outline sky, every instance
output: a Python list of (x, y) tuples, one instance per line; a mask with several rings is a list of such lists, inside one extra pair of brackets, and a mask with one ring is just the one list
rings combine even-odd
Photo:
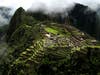
[[(44, 7), (45, 6), (49, 7), (49, 8), (54, 8), (55, 9), (54, 7), (58, 8), (57, 7), (61, 7), (61, 8), (67, 6), (68, 8), (71, 5), (75, 3), (81, 3), (81, 4), (87, 5), (93, 9), (96, 9), (98, 7), (98, 4), (100, 4), (100, 0), (0, 0), (0, 6), (7, 6), (8, 7), (9, 6), (9, 7), (12, 7), (12, 8), (17, 9), (18, 7), (23, 7), (24, 9), (27, 10), (28, 8), (32, 7), (32, 6), (35, 7), (38, 6), (39, 8), (41, 7)], [(42, 6), (38, 4), (42, 4)], [(40, 7), (39, 7), (40, 6)]]

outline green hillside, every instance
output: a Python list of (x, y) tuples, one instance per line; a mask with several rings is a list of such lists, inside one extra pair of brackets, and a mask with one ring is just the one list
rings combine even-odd
[[(34, 14), (33, 16), (24, 11), (24, 9), (23, 8), (19, 8), (15, 13), (11, 20), (11, 21), (7, 34), (7, 40), (9, 45), (8, 50), (9, 52), (8, 57), (9, 61), (5, 61), (7, 62), (6, 65), (4, 64), (6, 68), (2, 68), (4, 69), (2, 72), (3, 75), (100, 75), (100, 43), (92, 37), (85, 33), (81, 31), (67, 23), (67, 25), (65, 24), (61, 24), (55, 21), (49, 20), (39, 20), (34, 17)], [(67, 19), (68, 21), (70, 20), (68, 19)]]

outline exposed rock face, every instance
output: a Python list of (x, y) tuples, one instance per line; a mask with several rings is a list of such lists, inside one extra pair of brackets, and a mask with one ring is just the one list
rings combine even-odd
[[(95, 75), (100, 72), (100, 55), (99, 57), (100, 51), (100, 44), (98, 41), (91, 37), (87, 34), (82, 32), (76, 28), (72, 26), (67, 23), (67, 26), (66, 24), (62, 24), (56, 21), (49, 20), (40, 20), (35, 17), (28, 14), (25, 14), (26, 15), (22, 16), (21, 11), (19, 15), (16, 11), (15, 15), (15, 18), (13, 17), (10, 25), (11, 29), (9, 29), (8, 36), (10, 41), (8, 41), (10, 45), (8, 49), (8, 50), (12, 51), (11, 52), (8, 59), (12, 60), (8, 63), (7, 63), (6, 67), (8, 67), (3, 73), (6, 75), (79, 75), (84, 74), (91, 75)], [(17, 13), (19, 16), (16, 18)], [(24, 10), (21, 7), (22, 11)], [(19, 10), (18, 8), (17, 12)], [(42, 19), (43, 15), (41, 18)], [(25, 11), (23, 12), (25, 13)], [(67, 18), (66, 20), (68, 20)]]

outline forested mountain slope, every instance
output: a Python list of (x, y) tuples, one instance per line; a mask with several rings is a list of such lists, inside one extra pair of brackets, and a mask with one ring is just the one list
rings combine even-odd
[(2, 74), (5, 75), (99, 75), (100, 73), (100, 49), (100, 42), (96, 40), (92, 37), (86, 33), (85, 33), (71, 25), (72, 24), (69, 18), (66, 18), (63, 23), (59, 22), (59, 18), (56, 17), (56, 18), (49, 17), (46, 15), (39, 13), (30, 13), (25, 12), (23, 8), (19, 8), (15, 13), (11, 20), (9, 28), (7, 34), (7, 41), (9, 45), (8, 49), (9, 51), (8, 57), (9, 61), (6, 61), (6, 63), (0, 66), (4, 66), (2, 70)]

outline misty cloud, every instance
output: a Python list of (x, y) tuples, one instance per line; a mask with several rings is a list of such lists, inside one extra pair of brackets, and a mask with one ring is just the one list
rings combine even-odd
[(19, 8), (17, 7), (22, 7), (27, 10), (28, 9), (31, 7), (31, 8), (35, 8), (33, 10), (39, 9), (43, 9), (44, 11), (43, 7), (44, 9), (46, 7), (45, 11), (46, 10), (54, 11), (57, 10), (57, 12), (59, 7), (59, 12), (60, 11), (65, 8), (71, 7), (74, 3), (78, 3), (89, 6), (91, 8), (95, 10), (96, 9), (97, 9), (100, 3), (100, 0), (0, 0), (0, 6), (4, 6), (11, 7), (15, 9)]
[(49, 0), (45, 1), (45, 0), (44, 1), (40, 0), (37, 1), (32, 3), (32, 6), (27, 10), (30, 11), (34, 11), (32, 12), (37, 11), (41, 11), (45, 13), (61, 13), (67, 11), (65, 10), (69, 11), (70, 9), (68, 8), (72, 8), (74, 5), (74, 4), (67, 0), (61, 0), (63, 1), (59, 0), (60, 1), (56, 0)]
[[(67, 12), (71, 10), (71, 8), (73, 8), (75, 4), (75, 3), (79, 3), (90, 7), (92, 9), (97, 11), (98, 9), (99, 7), (100, 9), (100, 0), (0, 0), (0, 6), (3, 6), (8, 7), (14, 9), (9, 13), (13, 15), (13, 14), (17, 8), (22, 7), (26, 10), (30, 11), (34, 11), (32, 12), (37, 11), (41, 11), (45, 13), (58, 13)], [(1, 14), (4, 13), (5, 13), (9, 15), (8, 11), (7, 13), (5, 12), (0, 11), (0, 26), (1, 24), (5, 24), (9, 23), (9, 19), (5, 18), (5, 16)], [(67, 13), (66, 14), (67, 16)]]
[(9, 20), (8, 22), (8, 19), (5, 19), (1, 14), (0, 17), (0, 26), (7, 24), (8, 24)]
[(0, 7), (0, 26), (8, 24), (10, 20), (12, 13), (11, 9), (6, 7)]

